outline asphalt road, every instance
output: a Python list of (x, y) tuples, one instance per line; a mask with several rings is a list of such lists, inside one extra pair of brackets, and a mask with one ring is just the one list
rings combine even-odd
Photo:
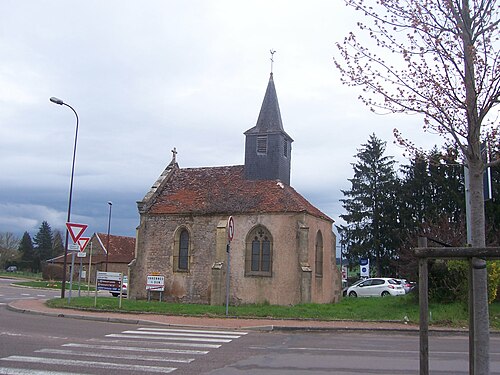
[[(219, 330), (208, 330), (188, 327), (184, 329), (153, 325), (140, 325), (79, 320), (13, 312), (0, 305), (0, 374), (22, 375), (105, 374), (151, 374), (158, 373), (227, 375), (338, 374), (342, 375), (359, 374), (418, 374), (419, 352), (418, 335), (409, 333), (377, 333), (323, 332), (271, 332)], [(468, 337), (462, 334), (434, 336), (430, 338), (430, 364), (431, 374), (468, 374)], [(0, 304), (19, 298), (39, 298), (45, 291), (9, 287), (5, 280), (0, 280)], [(500, 374), (500, 337), (491, 335), (491, 374)]]

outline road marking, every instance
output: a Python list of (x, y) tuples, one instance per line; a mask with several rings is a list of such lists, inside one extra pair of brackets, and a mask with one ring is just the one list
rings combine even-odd
[(78, 366), (89, 368), (99, 368), (121, 370), (127, 370), (139, 372), (148, 372), (169, 373), (175, 371), (177, 368), (167, 367), (148, 366), (136, 365), (119, 364), (107, 362), (96, 362), (76, 360), (64, 360), (40, 357), (20, 356), (10, 356), (5, 358), (1, 358), (0, 360), (18, 362), (44, 364), (55, 365)]
[(194, 330), (178, 329), (156, 328), (152, 328), (144, 327), (142, 328), (138, 328), (139, 331), (149, 331), (170, 332), (174, 332), (195, 333), (220, 334), (223, 335), (235, 335), (240, 336), (249, 334), (247, 333), (249, 332), (231, 331), (223, 331), (201, 330)]
[(105, 337), (122, 338), (136, 338), (141, 339), (164, 340), (170, 340), (187, 341), (210, 342), (215, 342), (228, 343), (233, 340), (227, 339), (212, 339), (206, 338), (184, 337), (172, 337), (164, 336), (160, 337), (156, 336), (139, 335), (119, 334), (110, 334)]
[(174, 336), (179, 337), (177, 336), (188, 337), (204, 337), (213, 338), (232, 339), (236, 339), (241, 336), (227, 335), (221, 335), (215, 334), (215, 335), (200, 333), (201, 334), (195, 333), (168, 332), (164, 331), (160, 332), (156, 331), (144, 331), (139, 329), (140, 332), (136, 331), (123, 331), (122, 334), (139, 334), (143, 335)]
[[(117, 354), (115, 353), (111, 356), (115, 359), (119, 359), (151, 361), (164, 362), (186, 363), (190, 363), (196, 359), (192, 358), (174, 358), (153, 356), (135, 355), (129, 355)], [(80, 352), (73, 350), (49, 349), (41, 349), (34, 352), (41, 353), (69, 355), (74, 357), (79, 356), (101, 358), (110, 358), (109, 354), (101, 353)]]
[[(213, 344), (195, 343), (173, 342), (160, 342), (154, 344), (157, 345), (167, 346), (188, 347), (193, 348), (195, 347), (209, 349), (216, 349), (221, 347), (221, 344)], [(88, 341), (94, 342), (115, 343), (122, 343), (120, 344), (127, 343), (140, 344), (151, 345), (151, 340), (147, 341), (127, 340), (110, 340), (92, 339)], [(144, 338), (151, 339), (151, 337), (142, 337)], [(126, 338), (132, 338), (134, 337), (128, 336)], [(153, 339), (159, 339), (158, 337)]]
[(199, 355), (203, 355), (209, 353), (208, 351), (190, 350), (173, 349), (163, 348), (159, 348), (153, 349), (150, 347), (145, 348), (143, 347), (134, 347), (120, 346), (98, 345), (82, 344), (72, 343), (68, 343), (61, 346), (66, 347), (89, 348), (93, 349), (110, 350), (133, 351), (141, 351), (163, 353), (176, 354)]
[(86, 374), (82, 374), (73, 372), (68, 372), (46, 371), (40, 370), (22, 369), (0, 367), (0, 374), (5, 375), (84, 375)]

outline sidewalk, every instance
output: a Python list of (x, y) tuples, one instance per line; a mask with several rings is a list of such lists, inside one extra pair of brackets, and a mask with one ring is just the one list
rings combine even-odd
[[(206, 328), (271, 331), (310, 330), (333, 331), (366, 331), (411, 332), (418, 333), (418, 325), (405, 324), (401, 322), (377, 322), (341, 321), (294, 320), (274, 319), (250, 319), (197, 317), (175, 316), (145, 313), (125, 313), (97, 312), (60, 308), (50, 308), (45, 305), (45, 299), (26, 299), (11, 302), (8, 306), (9, 310), (21, 313), (38, 314), (64, 318), (80, 319), (137, 324), (156, 324), (179, 327)], [(466, 333), (467, 330), (433, 327), (429, 331), (443, 332)]]

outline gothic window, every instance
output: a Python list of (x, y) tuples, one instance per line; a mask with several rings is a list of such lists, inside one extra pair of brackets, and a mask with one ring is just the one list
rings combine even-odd
[(288, 157), (288, 142), (286, 138), (284, 140), (284, 156), (287, 157)]
[(175, 243), (174, 266), (174, 271), (179, 272), (188, 272), (189, 270), (190, 241), (190, 236), (188, 230), (183, 228), (177, 231)]
[(323, 273), (323, 240), (322, 236), (321, 231), (318, 231), (317, 233), (315, 247), (315, 273), (316, 277), (322, 277)]
[(258, 226), (252, 230), (247, 237), (246, 244), (246, 252), (245, 271), (246, 275), (255, 276), (272, 276), (272, 238), (268, 230), (262, 226)]
[(257, 154), (267, 154), (267, 136), (257, 136)]

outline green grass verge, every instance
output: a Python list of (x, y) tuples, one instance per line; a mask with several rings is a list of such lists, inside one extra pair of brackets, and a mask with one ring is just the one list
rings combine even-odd
[[(12, 283), (15, 285), (23, 286), (27, 287), (36, 288), (57, 289), (60, 290), (63, 282), (57, 281), (48, 281), (32, 280), (30, 281), (17, 281)], [(81, 290), (86, 291), (88, 290), (88, 285), (85, 283), (81, 283), (80, 288)], [(78, 290), (78, 283), (73, 281), (72, 290)], [(69, 290), (70, 286), (70, 282), (66, 282), (66, 289)], [(95, 287), (91, 286), (89, 291), (95, 291)]]
[(15, 278), (30, 279), (37, 280), (41, 280), (42, 278), (42, 274), (40, 273), (35, 273), (20, 271), (12, 272), (0, 271), (0, 277)]
[[(344, 298), (340, 303), (332, 304), (301, 304), (293, 306), (275, 306), (266, 304), (254, 305), (229, 306), (229, 316), (243, 318), (305, 319), (328, 320), (392, 321), (407, 321), (414, 324), (418, 324), (419, 310), (418, 304), (412, 296), (403, 297), (371, 298)], [(117, 298), (109, 297), (97, 297), (97, 307), (94, 307), (94, 297), (78, 297), (72, 298), (69, 306), (66, 299), (52, 299), (46, 303), (51, 307), (57, 307), (126, 312), (139, 312), (172, 315), (181, 315), (215, 317), (225, 317), (225, 306), (218, 306), (150, 301), (152, 302), (122, 299), (122, 306), (120, 310)], [(468, 314), (466, 305), (462, 303), (442, 304), (430, 303), (429, 308), (431, 325), (436, 325), (456, 327), (467, 327)], [(500, 303), (495, 303), (490, 306), (491, 328), (500, 330)]]
[[(409, 323), (418, 323), (419, 315), (419, 308), (414, 296), (409, 295), (401, 297), (373, 298), (345, 298), (338, 304), (301, 304), (293, 306), (274, 306), (266, 304), (254, 305), (229, 306), (229, 315), (234, 317), (292, 319), (347, 320), (376, 321), (405, 321), (405, 316)], [(138, 301), (122, 299), (122, 308), (118, 309), (118, 299), (111, 297), (98, 297), (96, 310), (128, 312), (143, 312), (161, 314), (218, 317), (225, 317), (225, 306), (216, 306), (192, 304)], [(449, 304), (429, 303), (430, 324), (457, 327), (468, 327), (468, 318), (467, 305), (458, 302)], [(71, 305), (67, 305), (67, 299), (54, 299), (47, 302), (48, 306), (55, 307), (86, 309), (94, 309), (94, 297), (76, 297), (72, 296)], [(38, 288), (52, 288), (61, 290), (61, 282), (33, 280), (15, 282), (15, 284)], [(500, 330), (500, 302), (495, 302), (489, 306), (491, 328)], [(81, 291), (87, 292), (87, 284), (81, 283)], [(73, 282), (73, 290), (78, 290), (78, 284)], [(18, 273), (5, 273), (9, 276), (17, 276)], [(69, 291), (69, 282), (65, 286)], [(95, 291), (94, 287), (90, 287), (90, 291)], [(30, 277), (37, 278), (32, 273)]]

